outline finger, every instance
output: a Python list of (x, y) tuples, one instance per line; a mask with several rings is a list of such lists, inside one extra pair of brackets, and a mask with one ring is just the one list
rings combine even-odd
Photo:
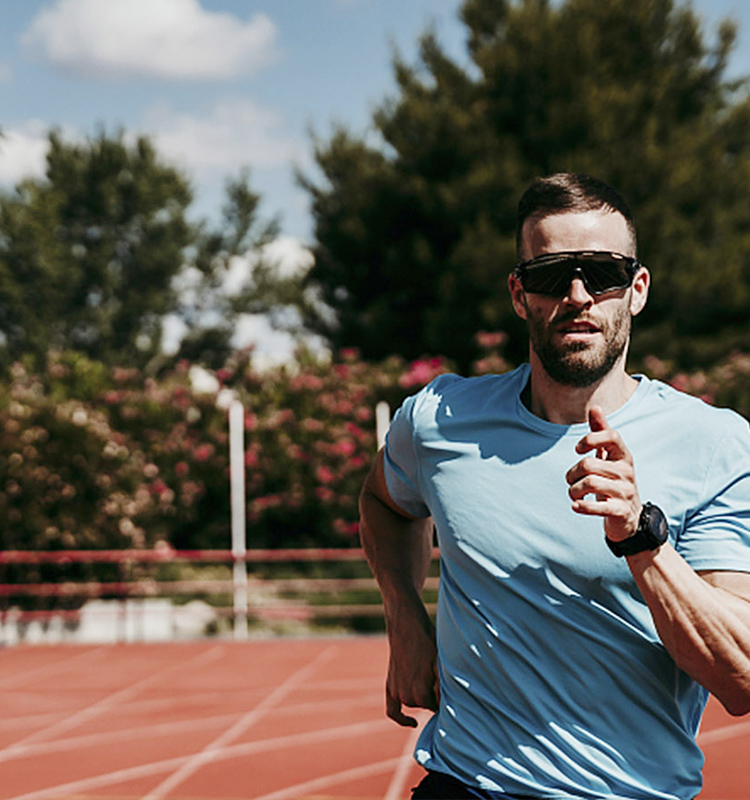
[(588, 420), (591, 431), (595, 432), (607, 430), (611, 428), (601, 407), (595, 405), (590, 408), (588, 414)]
[(618, 431), (611, 429), (602, 431), (589, 433), (578, 442), (576, 446), (576, 452), (581, 453), (585, 453), (595, 449), (598, 458), (609, 460), (617, 460), (629, 458), (630, 454), (621, 437)]
[[(609, 431), (610, 427), (603, 411), (600, 406), (592, 406), (589, 410), (588, 417), (589, 425), (592, 432), (600, 432)], [(600, 447), (597, 450), (597, 457), (605, 459), (610, 455), (606, 448)]]
[(566, 481), (571, 486), (588, 477), (594, 475), (611, 480), (631, 480), (635, 472), (630, 464), (621, 460), (604, 460), (596, 458), (587, 457), (575, 464), (566, 474)]
[(387, 716), (398, 724), (407, 727), (416, 727), (418, 723), (416, 719), (403, 713), (401, 702), (392, 695), (388, 687), (386, 687), (386, 712)]
[(623, 520), (628, 519), (628, 505), (619, 499), (613, 498), (609, 498), (601, 500), (575, 500), (572, 504), (572, 509), (578, 514), (590, 516), (600, 516), (610, 518), (619, 518)]
[(598, 499), (606, 499), (610, 498), (619, 499), (626, 499), (626, 494), (627, 490), (618, 479), (612, 479), (597, 475), (589, 475), (574, 483), (570, 486), (568, 491), (569, 495), (572, 500), (583, 500), (588, 494), (596, 495)]

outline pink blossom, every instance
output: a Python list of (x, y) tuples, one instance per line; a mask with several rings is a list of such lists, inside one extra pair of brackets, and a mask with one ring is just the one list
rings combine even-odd
[(338, 518), (333, 521), (332, 526), (335, 532), (340, 535), (349, 537), (358, 535), (359, 531), (359, 524), (356, 522), (348, 522), (342, 518)]
[(250, 412), (246, 412), (244, 418), (244, 430), (254, 430), (258, 425), (258, 418), (254, 413)]
[(400, 377), (399, 384), (404, 388), (408, 388), (425, 385), (438, 375), (444, 371), (444, 365), (441, 359), (437, 358), (431, 358), (429, 359), (421, 359), (414, 361), (410, 364), (407, 372)]
[(344, 439), (335, 444), (333, 450), (335, 454), (345, 457), (351, 457), (356, 450), (356, 446), (351, 439)]
[(323, 503), (331, 503), (335, 498), (335, 494), (332, 490), (324, 486), (320, 486), (315, 489), (315, 497)]
[(150, 489), (152, 493), (160, 496), (170, 491), (168, 486), (161, 479), (157, 479), (151, 483)]
[(316, 471), (316, 476), (317, 480), (321, 483), (330, 483), (335, 480), (335, 473), (328, 467), (324, 465), (318, 467)]
[(215, 447), (209, 443), (204, 443), (195, 448), (193, 455), (194, 459), (199, 462), (205, 462), (213, 455)]
[(499, 348), (507, 339), (507, 334), (498, 331), (496, 332), (478, 331), (475, 336), (475, 343), (482, 349), (487, 350)]

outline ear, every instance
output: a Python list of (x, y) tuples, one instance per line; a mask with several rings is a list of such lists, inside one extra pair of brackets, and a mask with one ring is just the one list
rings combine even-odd
[(515, 311), (520, 318), (526, 320), (527, 318), (527, 306), (525, 294), (519, 279), (514, 273), (511, 273), (508, 279), (508, 284), (512, 302)]
[(647, 301), (650, 285), (650, 274), (647, 268), (641, 267), (634, 277), (631, 294), (630, 307), (631, 315), (635, 316), (641, 312), (645, 306)]

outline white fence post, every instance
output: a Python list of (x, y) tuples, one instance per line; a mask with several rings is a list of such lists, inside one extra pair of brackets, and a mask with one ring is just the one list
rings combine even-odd
[(377, 404), (375, 409), (376, 419), (376, 427), (377, 449), (379, 450), (384, 446), (387, 431), (390, 424), (390, 408), (388, 402), (380, 400)]
[(233, 633), (235, 641), (248, 639), (247, 621), (248, 601), (248, 581), (246, 563), (246, 507), (245, 474), (244, 421), (244, 407), (240, 401), (234, 399), (229, 406), (230, 471), (231, 526), (233, 565), (233, 604), (234, 618)]

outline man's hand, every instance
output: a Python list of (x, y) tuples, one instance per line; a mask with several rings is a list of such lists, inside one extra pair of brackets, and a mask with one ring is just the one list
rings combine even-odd
[[(624, 540), (636, 532), (642, 507), (636, 483), (633, 458), (618, 432), (610, 428), (602, 409), (596, 406), (590, 408), (589, 417), (590, 433), (578, 442), (575, 451), (581, 455), (595, 450), (595, 455), (583, 457), (566, 475), (573, 510), (583, 515), (596, 515), (604, 517), (605, 535), (612, 541)], [(586, 495), (593, 495), (595, 499), (586, 499)]]
[(439, 704), (439, 684), (437, 674), (437, 652), (434, 630), (429, 619), (418, 620), (407, 613), (400, 613), (398, 619), (389, 621), (388, 634), (390, 653), (386, 690), (386, 715), (402, 726), (416, 727), (418, 723), (416, 719), (404, 713), (401, 707), (422, 708), (437, 711)]

